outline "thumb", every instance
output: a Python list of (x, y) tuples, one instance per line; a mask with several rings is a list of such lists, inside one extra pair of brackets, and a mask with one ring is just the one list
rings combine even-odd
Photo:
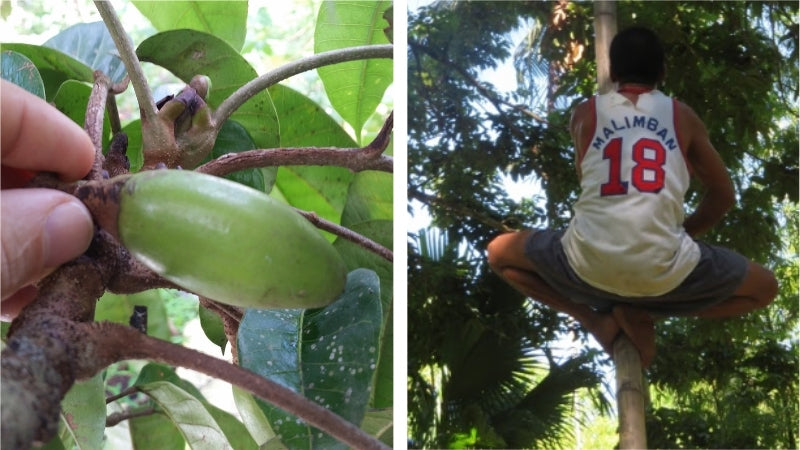
[(91, 241), (94, 227), (90, 214), (84, 205), (73, 196), (58, 191), (47, 189), (11, 189), (2, 191), (0, 201), (0, 240), (2, 244), (2, 272), (0, 278), (2, 289), (2, 300), (6, 299), (22, 288), (38, 280), (60, 265), (77, 257), (87, 249)]

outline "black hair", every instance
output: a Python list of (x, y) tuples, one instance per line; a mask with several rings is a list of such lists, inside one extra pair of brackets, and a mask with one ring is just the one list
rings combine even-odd
[(619, 32), (613, 39), (610, 46), (610, 67), (612, 76), (616, 76), (616, 81), (647, 84), (657, 84), (664, 72), (664, 51), (660, 40), (652, 30), (644, 27), (634, 26)]

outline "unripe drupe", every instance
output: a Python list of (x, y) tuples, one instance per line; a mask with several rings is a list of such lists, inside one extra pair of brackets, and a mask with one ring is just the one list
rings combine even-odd
[(121, 186), (117, 230), (121, 243), (141, 262), (155, 272), (187, 290), (223, 303), (237, 306), (259, 308), (313, 308), (328, 305), (343, 291), (347, 272), (344, 262), (331, 244), (304, 218), (292, 208), (263, 193), (226, 179), (190, 171), (170, 170), (152, 170), (133, 175)]

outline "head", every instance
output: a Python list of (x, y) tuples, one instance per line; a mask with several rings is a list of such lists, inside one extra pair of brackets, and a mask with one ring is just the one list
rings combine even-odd
[(654, 85), (662, 80), (665, 72), (664, 57), (664, 51), (660, 41), (653, 31), (643, 27), (635, 26), (620, 31), (613, 39), (610, 46), (610, 71), (612, 81), (622, 83), (637, 83)]

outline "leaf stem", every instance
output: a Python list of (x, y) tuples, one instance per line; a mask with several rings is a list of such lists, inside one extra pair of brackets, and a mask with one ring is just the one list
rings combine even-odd
[(219, 126), (233, 114), (235, 110), (258, 93), (283, 80), (295, 75), (324, 66), (344, 62), (363, 59), (382, 58), (392, 58), (393, 50), (393, 45), (389, 44), (369, 45), (352, 47), (319, 53), (311, 56), (305, 57), (284, 65), (263, 75), (258, 77), (244, 85), (221, 103), (214, 113), (212, 122)]
[(111, 2), (99, 0), (94, 2), (117, 48), (132, 83), (142, 116), (142, 120), (151, 123), (155, 123), (157, 116), (157, 110), (148, 84), (130, 38), (125, 31)]

